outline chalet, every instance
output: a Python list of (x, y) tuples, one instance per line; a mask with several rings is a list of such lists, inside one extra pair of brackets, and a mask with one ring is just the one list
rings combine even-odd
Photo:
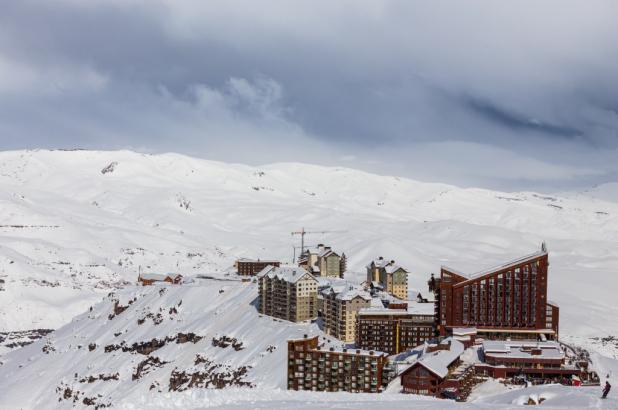
[(181, 284), (183, 279), (183, 275), (172, 273), (165, 274), (149, 273), (143, 273), (138, 276), (138, 283), (140, 283), (144, 286), (152, 285), (156, 282), (162, 282), (174, 284)]
[(474, 366), (462, 365), (460, 358), (465, 349), (463, 344), (457, 340), (449, 337), (437, 344), (426, 344), (420, 358), (400, 374), (403, 393), (409, 393), (434, 396), (441, 398), (447, 398), (462, 399), (469, 393), (474, 375)]

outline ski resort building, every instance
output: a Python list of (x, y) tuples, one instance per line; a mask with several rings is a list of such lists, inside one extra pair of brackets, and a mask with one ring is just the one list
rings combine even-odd
[(434, 337), (434, 325), (433, 304), (424, 304), (414, 303), (403, 309), (369, 308), (360, 310), (357, 315), (356, 346), (363, 349), (384, 351), (392, 355), (408, 350), (421, 345), (426, 341)]
[(345, 254), (339, 254), (332, 250), (330, 246), (324, 246), (323, 244), (319, 244), (317, 249), (308, 249), (303, 252), (299, 259), (299, 266), (304, 268), (313, 275), (316, 276), (343, 278), (343, 275), (346, 269), (346, 258)]
[(325, 333), (346, 342), (355, 342), (357, 312), (362, 309), (370, 307), (372, 298), (369, 293), (359, 286), (342, 285), (329, 287), (321, 293), (323, 300), (323, 308), (322, 312), (324, 320), (324, 329)]
[(544, 246), (541, 251), (507, 263), (503, 265), (471, 275), (443, 266), (439, 278), (432, 277), (429, 283), (429, 289), (435, 293), (435, 311), (438, 332), (442, 337), (451, 334), (453, 328), (474, 328), (486, 338), (500, 339), (508, 337), (515, 339), (554, 339), (558, 337), (559, 310), (557, 305), (547, 302), (548, 254)]
[(258, 282), (258, 309), (260, 313), (267, 315), (294, 322), (301, 322), (317, 318), (317, 296), (318, 282), (306, 269), (295, 267), (280, 267), (268, 266), (257, 274)]
[(238, 274), (242, 276), (254, 276), (269, 265), (271, 266), (278, 267), (280, 266), (280, 261), (272, 260), (266, 260), (241, 258), (236, 261), (234, 265)]
[(465, 399), (471, 390), (475, 380), (475, 371), (474, 366), (463, 362), (460, 359), (465, 349), (464, 344), (450, 337), (437, 344), (426, 344), (418, 360), (400, 374), (403, 393), (409, 393), (461, 400)]
[(144, 274), (139, 274), (138, 279), (138, 283), (140, 283), (144, 286), (148, 286), (158, 282), (176, 284), (181, 284), (183, 279), (182, 275), (173, 273), (164, 274), (150, 273), (142, 273)]
[(367, 272), (367, 284), (372, 287), (381, 289), (403, 300), (407, 300), (408, 296), (408, 287), (407, 278), (408, 272), (403, 268), (396, 264), (394, 260), (387, 261), (381, 256), (376, 259), (366, 266)]
[(552, 382), (558, 382), (564, 384), (585, 385), (592, 386), (601, 384), (597, 373), (589, 368), (590, 362), (586, 352), (578, 351), (554, 341), (507, 341), (487, 340), (482, 343), (482, 351), (483, 363), (476, 364), (476, 374), (497, 378), (524, 378), (534, 384)]
[(390, 381), (391, 375), (387, 353), (350, 349), (320, 348), (318, 341), (318, 336), (311, 338), (306, 338), (295, 340), (288, 340), (288, 389), (295, 390), (327, 391), (332, 392), (341, 391), (354, 392), (377, 393), (382, 391)]

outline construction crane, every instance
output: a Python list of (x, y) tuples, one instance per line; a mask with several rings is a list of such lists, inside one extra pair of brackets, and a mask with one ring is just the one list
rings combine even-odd
[[(301, 249), (301, 246), (292, 246), (293, 248), (293, 260), (292, 258), (293, 263), (296, 263), (297, 259), (296, 258), (296, 251), (297, 249)], [(318, 245), (306, 245), (309, 249), (309, 247), (314, 247)], [(299, 260), (300, 259), (300, 255), (302, 255), (302, 251), (299, 256)]]
[(301, 250), (301, 254), (303, 253), (305, 249), (304, 238), (306, 234), (318, 234), (335, 233), (339, 233), (348, 232), (344, 230), (336, 231), (307, 231), (303, 228), (302, 227), (300, 231), (295, 231), (291, 232), (291, 235), (300, 235), (301, 237), (301, 244), (300, 248)]

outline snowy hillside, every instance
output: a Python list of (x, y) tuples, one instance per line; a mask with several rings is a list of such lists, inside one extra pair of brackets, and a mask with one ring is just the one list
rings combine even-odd
[[(169, 290), (163, 295), (133, 286), (140, 265), (145, 272), (179, 272), (188, 277), (200, 274), (229, 279), (230, 266), (237, 257), (277, 258), (290, 263), (298, 240), (289, 233), (304, 226), (307, 230), (333, 230), (337, 233), (306, 236), (309, 244), (326, 243), (348, 255), (348, 280), (361, 281), (365, 276), (364, 265), (377, 255), (396, 260), (410, 271), (411, 290), (425, 293), (428, 276), (443, 264), (471, 273), (535, 251), (546, 240), (550, 255), (549, 297), (560, 306), (560, 338), (606, 355), (597, 357), (610, 370), (618, 353), (618, 305), (614, 294), (618, 283), (618, 203), (609, 196), (567, 193), (559, 196), (531, 193), (507, 193), (416, 182), (402, 178), (375, 175), (355, 170), (298, 164), (276, 164), (259, 167), (212, 162), (174, 154), (146, 155), (128, 151), (106, 152), (80, 151), (18, 151), (0, 153), (0, 353), (0, 409), (20, 397), (17, 383), (35, 375), (47, 381), (32, 389), (32, 400), (58, 399), (56, 388), (62, 380), (87, 396), (96, 392), (114, 400), (130, 396), (137, 401), (156, 379), (163, 390), (175, 365), (186, 370), (201, 352), (233, 369), (250, 365), (245, 380), (267, 389), (282, 385), (282, 370), (264, 357), (282, 358), (285, 337), (305, 330), (263, 318), (249, 328), (249, 320), (259, 320), (251, 303), (255, 291), (250, 285), (231, 282), (203, 281), (183, 290)], [(171, 338), (155, 355), (171, 363), (151, 371), (137, 385), (112, 379), (81, 384), (80, 379), (118, 374), (119, 380), (130, 380), (142, 354), (121, 351), (150, 337)], [(252, 341), (233, 356), (211, 344), (218, 331)], [(150, 317), (140, 326), (132, 316), (144, 313), (151, 306), (165, 317), (157, 326)], [(65, 325), (34, 344), (5, 355), (16, 343)], [(115, 296), (129, 309), (109, 320)], [(179, 333), (204, 336), (196, 342), (176, 343)], [(103, 347), (114, 344), (120, 349), (106, 354)], [(293, 400), (282, 391), (276, 401)], [(48, 342), (56, 351), (41, 351)], [(270, 344), (278, 348), (271, 353), (264, 353)], [(67, 369), (57, 374), (59, 363)]]

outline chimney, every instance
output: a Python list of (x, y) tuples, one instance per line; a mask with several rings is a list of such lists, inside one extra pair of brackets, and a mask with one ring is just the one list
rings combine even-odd
[(334, 352), (334, 347), (330, 347), (329, 351), (332, 352)]
[(303, 338), (306, 339), (308, 338), (308, 335), (306, 334), (304, 334)]
[(383, 257), (381, 256), (379, 256), (378, 260), (383, 260)]
[(396, 262), (393, 260), (391, 260), (390, 263), (393, 264)]
[(343, 352), (346, 353), (347, 352), (347, 348), (343, 348)]
[(369, 355), (373, 356), (374, 355), (374, 351), (369, 351)]

